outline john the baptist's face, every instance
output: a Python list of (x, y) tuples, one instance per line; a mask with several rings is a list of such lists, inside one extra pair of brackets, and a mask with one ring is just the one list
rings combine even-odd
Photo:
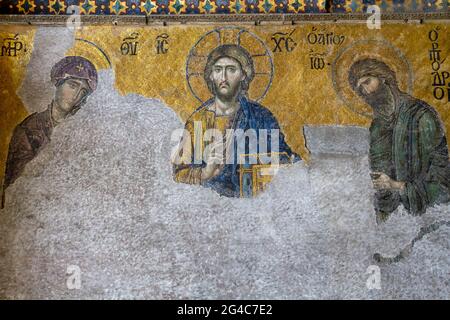
[(377, 77), (369, 76), (364, 76), (358, 80), (356, 87), (360, 94), (364, 96), (370, 95), (372, 93), (378, 90), (380, 82), (378, 78)]
[(245, 75), (238, 61), (232, 58), (228, 57), (223, 57), (218, 59), (213, 66), (211, 74), (210, 79), (213, 83), (215, 88), (215, 92), (219, 98), (223, 98), (226, 100), (235, 97), (238, 93), (241, 88), (241, 82), (245, 79)]
[(382, 105), (392, 102), (392, 94), (388, 85), (385, 84), (380, 78), (372, 76), (362, 76), (357, 82), (355, 90), (372, 108), (376, 110)]
[(57, 106), (62, 112), (67, 113), (71, 113), (89, 93), (89, 88), (88, 84), (86, 80), (82, 79), (69, 78), (57, 87), (55, 95), (55, 101)]

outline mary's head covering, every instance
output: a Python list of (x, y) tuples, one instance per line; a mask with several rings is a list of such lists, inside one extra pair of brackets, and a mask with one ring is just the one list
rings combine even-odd
[(51, 71), (51, 80), (54, 85), (57, 85), (61, 80), (65, 80), (69, 78), (73, 78), (82, 79), (86, 80), (88, 84), (91, 91), (95, 91), (97, 84), (98, 79), (96, 67), (88, 60), (82, 57), (78, 56), (67, 56), (56, 63), (53, 67)]

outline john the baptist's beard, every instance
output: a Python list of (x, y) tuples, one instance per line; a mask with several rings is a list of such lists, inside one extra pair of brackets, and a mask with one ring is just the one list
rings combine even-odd
[(372, 108), (376, 112), (383, 112), (384, 110), (388, 110), (387, 106), (393, 106), (394, 102), (394, 98), (389, 86), (384, 83), (380, 83), (377, 90), (373, 92), (368, 94), (366, 93), (360, 92), (360, 94), (363, 98)]

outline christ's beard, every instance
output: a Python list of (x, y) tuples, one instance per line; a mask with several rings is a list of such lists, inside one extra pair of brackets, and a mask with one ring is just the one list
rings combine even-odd
[(229, 88), (226, 93), (222, 93), (220, 90), (220, 87), (215, 86), (215, 93), (220, 100), (225, 101), (230, 101), (234, 100), (237, 96), (240, 90), (240, 84), (239, 86), (235, 88), (231, 88), (229, 84), (228, 83), (228, 88)]

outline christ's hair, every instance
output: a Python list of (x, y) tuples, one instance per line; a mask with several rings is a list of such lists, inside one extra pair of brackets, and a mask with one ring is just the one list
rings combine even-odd
[(245, 75), (245, 79), (241, 83), (241, 89), (244, 94), (248, 91), (250, 83), (253, 79), (255, 74), (253, 60), (250, 54), (243, 47), (236, 45), (232, 44), (220, 45), (209, 53), (207, 61), (204, 72), (204, 80), (206, 81), (208, 88), (212, 94), (215, 94), (215, 87), (213, 82), (210, 78), (214, 64), (221, 58), (226, 57), (230, 58), (238, 62), (241, 68)]

